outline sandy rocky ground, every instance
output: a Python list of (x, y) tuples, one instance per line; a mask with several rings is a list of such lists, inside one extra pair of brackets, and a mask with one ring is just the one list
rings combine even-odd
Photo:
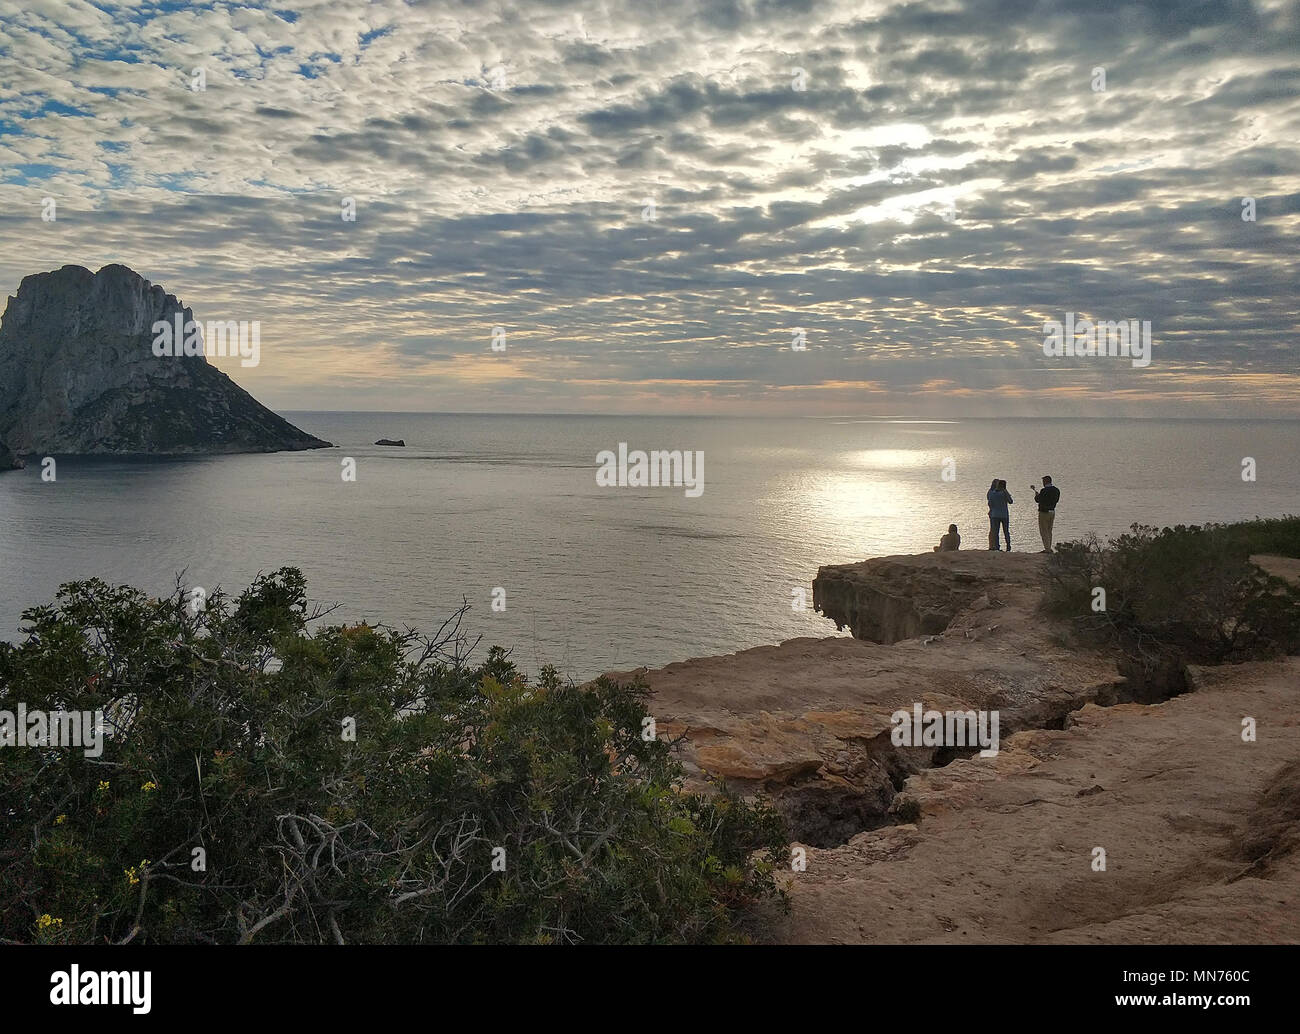
[[(1120, 675), (1112, 656), (1072, 648), (1060, 629), (1039, 614), (1043, 556), (975, 551), (886, 558), (821, 570), (813, 587), (818, 607), (858, 637), (803, 638), (726, 656), (691, 660), (647, 672), (659, 732), (677, 736), (693, 782), (718, 777), (744, 793), (765, 792), (785, 811), (807, 856), (807, 871), (790, 874), (792, 913), (765, 916), (764, 935), (781, 941), (827, 943), (1262, 943), (1300, 941), (1300, 659), (1188, 670), (1185, 691), (1164, 700), (1171, 688), (1137, 685)], [(943, 748), (892, 746), (889, 715), (916, 703), (938, 710), (999, 710), (1002, 751), (992, 759)], [(1296, 577), (1300, 564), (1263, 559), (1278, 575)], [(1244, 717), (1256, 719), (1257, 742), (1242, 742)], [(1094, 871), (1094, 848), (1105, 848), (1106, 870)]]

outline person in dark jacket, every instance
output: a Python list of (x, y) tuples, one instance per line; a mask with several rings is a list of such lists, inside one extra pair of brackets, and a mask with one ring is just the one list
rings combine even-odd
[(990, 522), (990, 550), (999, 551), (998, 530), (1000, 526), (1005, 537), (1007, 551), (1012, 550), (1009, 529), (1009, 514), (1008, 505), (1014, 502), (1007, 488), (1005, 480), (995, 480), (987, 494)]
[(1055, 509), (1060, 497), (1060, 491), (1053, 483), (1051, 476), (1046, 475), (1042, 476), (1043, 488), (1039, 490), (1032, 486), (1035, 501), (1038, 505), (1038, 516), (1040, 535), (1044, 548), (1043, 552), (1052, 553), (1052, 544)]

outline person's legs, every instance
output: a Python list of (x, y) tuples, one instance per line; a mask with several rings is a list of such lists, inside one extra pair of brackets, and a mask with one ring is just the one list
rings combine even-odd
[(1045, 552), (1052, 552), (1054, 514), (1054, 510), (1046, 512), (1040, 512), (1038, 516), (1040, 534)]
[[(1009, 529), (1009, 517), (998, 518), (1001, 525), (1003, 534), (1005, 538), (1007, 551), (1011, 551), (1011, 541)], [(995, 531), (995, 538), (996, 536), (996, 529)]]
[(995, 551), (999, 550), (998, 537), (998, 518), (990, 516), (989, 549)]

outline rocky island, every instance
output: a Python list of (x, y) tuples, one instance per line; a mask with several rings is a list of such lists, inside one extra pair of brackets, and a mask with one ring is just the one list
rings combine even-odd
[(0, 440), (0, 472), (16, 469), (20, 469), (25, 466), (25, 462), (11, 452), (4, 442)]
[(265, 407), (199, 354), (156, 355), (154, 324), (188, 325), (194, 316), (176, 297), (122, 265), (108, 265), (96, 272), (69, 264), (57, 270), (25, 277), (0, 318), (0, 447), (0, 467), (4, 466), (5, 448), (17, 456), (37, 454), (124, 454), (169, 455), (264, 452), (326, 448), (331, 444), (298, 429)]

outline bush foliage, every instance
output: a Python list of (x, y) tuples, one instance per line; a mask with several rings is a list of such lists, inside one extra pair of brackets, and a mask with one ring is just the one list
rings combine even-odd
[(12, 941), (218, 943), (279, 942), (716, 942), (743, 938), (745, 909), (764, 898), (785, 899), (776, 877), (789, 846), (776, 811), (727, 796), (686, 793), (669, 744), (642, 736), (647, 690), (602, 678), (586, 688), (562, 683), (551, 669), (530, 683), (496, 647), (476, 666), (465, 660), (458, 613), (434, 638), (361, 625), (310, 629), (303, 577), (290, 567), (261, 578), (236, 598), (217, 592), (195, 613), (181, 590), (163, 600), (96, 581), (65, 585), (53, 604), (26, 611), (23, 642), (0, 645), (0, 710), (103, 710), (109, 731), (101, 758), (74, 748), (0, 748), (0, 937)]
[[(1184, 660), (1215, 663), (1300, 651), (1300, 592), (1290, 583), (1267, 574), (1248, 559), (1261, 553), (1300, 557), (1300, 517), (1282, 517), (1225, 525), (1154, 527), (1133, 524), (1131, 531), (1103, 545), (1095, 538), (1059, 545), (1048, 566), (1050, 585), (1044, 602), (1051, 612), (1075, 619), (1082, 629), (1107, 635), (1134, 649), (1176, 653)], [(1095, 609), (1096, 588), (1105, 589), (1105, 610)]]

